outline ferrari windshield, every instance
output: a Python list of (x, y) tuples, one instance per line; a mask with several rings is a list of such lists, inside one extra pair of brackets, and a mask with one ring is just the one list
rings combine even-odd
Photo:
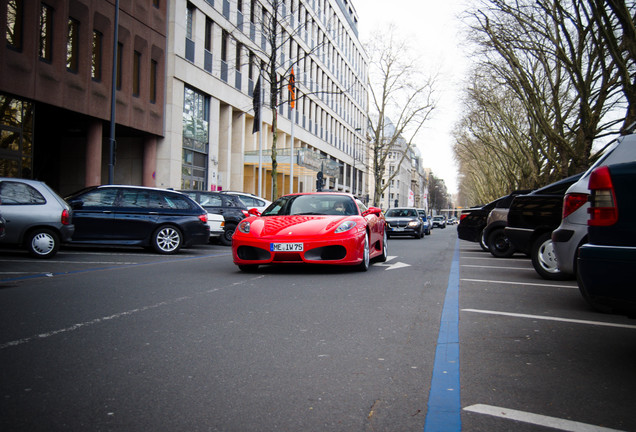
[(358, 209), (354, 201), (350, 196), (330, 194), (308, 194), (306, 195), (290, 195), (281, 197), (273, 203), (263, 212), (261, 216), (276, 216), (299, 215), (331, 215), (350, 216), (359, 214)]

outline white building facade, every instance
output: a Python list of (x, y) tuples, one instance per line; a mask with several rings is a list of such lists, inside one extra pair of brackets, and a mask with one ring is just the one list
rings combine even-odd
[[(271, 39), (264, 24), (276, 15), (278, 23), (276, 71), (283, 85), (277, 111), (278, 195), (316, 190), (316, 174), (322, 170), (326, 181), (325, 188), (353, 193), (359, 196), (368, 196), (368, 181), (365, 163), (366, 151), (363, 129), (367, 123), (367, 79), (368, 59), (357, 36), (357, 15), (350, 0), (170, 0), (168, 15), (168, 38), (166, 90), (165, 133), (157, 146), (156, 186), (206, 190), (239, 190), (257, 194), (261, 184), (263, 197), (272, 198), (271, 159), (273, 113), (269, 105), (269, 86), (265, 85), (265, 105), (262, 111), (261, 137), (252, 131), (254, 125), (253, 92), (260, 71), (268, 61), (271, 50)], [(296, 106), (293, 112), (289, 106), (287, 84), (292, 66), (295, 72)]]

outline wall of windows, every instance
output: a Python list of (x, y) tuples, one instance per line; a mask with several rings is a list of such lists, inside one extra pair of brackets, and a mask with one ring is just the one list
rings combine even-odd
[(209, 148), (208, 140), (209, 134), (209, 97), (189, 87), (184, 87), (183, 119), (182, 168), (182, 180), (181, 188), (185, 189), (200, 190), (207, 190), (207, 172), (208, 168), (207, 164)]

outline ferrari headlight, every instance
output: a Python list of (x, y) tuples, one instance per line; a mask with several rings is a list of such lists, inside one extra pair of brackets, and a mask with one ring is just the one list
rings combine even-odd
[(237, 229), (242, 233), (248, 234), (250, 231), (251, 225), (249, 221), (245, 221), (245, 220), (241, 222), (240, 222)]
[(417, 221), (410, 221), (409, 223), (408, 221), (408, 226), (414, 228), (412, 227), (416, 227), (419, 226), (419, 222)]
[(345, 232), (350, 230), (356, 226), (356, 222), (352, 221), (346, 221), (341, 224), (338, 227), (335, 231), (335, 233), (340, 233)]

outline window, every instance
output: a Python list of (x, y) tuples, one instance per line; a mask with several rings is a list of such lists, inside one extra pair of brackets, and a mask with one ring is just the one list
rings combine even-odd
[(235, 65), (235, 69), (240, 72), (241, 66), (241, 58), (242, 48), (242, 44), (237, 41), (236, 46)]
[(210, 18), (206, 17), (205, 34), (205, 49), (210, 52), (212, 52), (213, 35), (213, 31), (214, 23)]
[(227, 49), (228, 39), (229, 35), (228, 35), (227, 31), (223, 30), (222, 34), (221, 47), (221, 60), (227, 62)]
[(6, 37), (7, 45), (12, 48), (18, 50), (22, 50), (22, 43), (23, 11), (23, 0), (9, 0), (7, 4), (7, 17)]
[(193, 38), (193, 24), (194, 10), (194, 6), (188, 2), (187, 6), (186, 17), (186, 36), (187, 38), (192, 40)]
[(31, 186), (24, 183), (9, 181), (0, 182), (0, 198), (2, 202), (2, 205), (31, 205), (46, 204), (46, 199), (41, 194), (41, 193)]
[(141, 57), (141, 53), (137, 51), (134, 51), (133, 62), (133, 96), (138, 97), (140, 92), (140, 71)]
[(42, 2), (40, 13), (40, 29), (39, 52), (40, 59), (49, 62), (52, 60), (52, 35), (53, 13), (53, 9), (49, 6), (43, 3)]
[(157, 61), (153, 60), (151, 60), (150, 71), (150, 100), (151, 104), (156, 102), (157, 90), (156, 80), (157, 74)]
[(102, 51), (103, 35), (99, 31), (93, 30), (92, 50), (91, 73), (91, 78), (96, 81), (101, 81), (102, 75)]
[(122, 84), (122, 71), (123, 49), (123, 44), (118, 42), (117, 47), (117, 61), (116, 84), (116, 88), (117, 90), (121, 90)]
[(66, 61), (67, 70), (74, 72), (78, 71), (79, 38), (79, 22), (73, 18), (69, 18), (68, 22), (67, 45), (67, 63)]

